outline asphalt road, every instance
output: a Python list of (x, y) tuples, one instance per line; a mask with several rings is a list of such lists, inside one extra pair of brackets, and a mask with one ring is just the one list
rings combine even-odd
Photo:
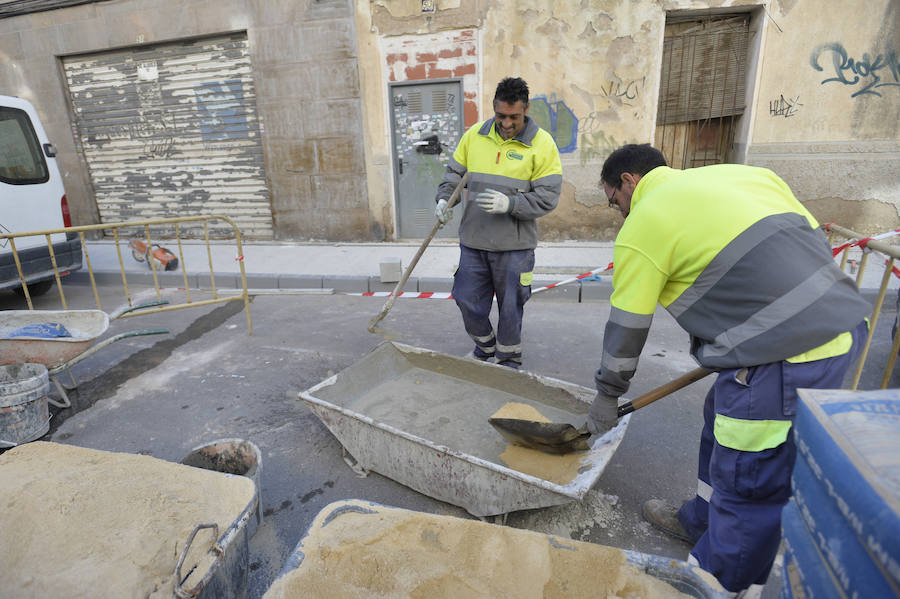
[[(169, 327), (169, 335), (134, 337), (108, 346), (72, 368), (80, 386), (70, 393), (74, 408), (53, 411), (52, 429), (44, 439), (104, 450), (144, 454), (179, 462), (193, 447), (220, 438), (242, 438), (253, 442), (263, 451), (261, 500), (265, 520), (250, 542), (250, 598), (261, 597), (319, 510), (335, 500), (357, 498), (408, 509), (471, 518), (464, 510), (428, 497), (373, 472), (362, 479), (345, 463), (339, 443), (296, 394), (353, 364), (386, 339), (366, 331), (370, 319), (381, 310), (384, 299), (303, 293), (256, 295), (251, 305), (254, 332), (250, 336), (241, 301), (115, 320), (105, 335), (146, 328)], [(685, 560), (690, 546), (660, 534), (642, 520), (639, 506), (651, 496), (678, 504), (694, 492), (703, 398), (711, 383), (711, 376), (633, 414), (626, 436), (597, 485), (583, 501), (563, 506), (510, 513), (506, 524), (597, 543)], [(576, 302), (537, 295), (526, 307), (524, 368), (533, 372), (590, 387), (599, 359), (608, 301)], [(453, 301), (400, 298), (382, 323), (392, 340), (455, 355), (465, 355), (471, 348)], [(687, 352), (689, 340), (666, 312), (659, 310), (628, 397), (635, 397), (695, 367)], [(890, 345), (889, 327), (895, 313), (883, 314), (860, 389), (877, 388)], [(66, 285), (69, 309), (96, 307), (88, 286)], [(101, 288), (102, 305), (108, 312), (125, 302), (119, 289)], [(22, 301), (10, 292), (0, 292), (0, 309), (21, 309)], [(58, 309), (58, 298), (53, 291), (38, 300), (37, 308)], [(775, 568), (764, 596), (777, 597), (781, 574)], [(133, 290), (141, 299), (154, 299), (153, 290)], [(165, 291), (174, 301), (183, 299), (183, 291)], [(207, 297), (194, 292), (194, 301)]]

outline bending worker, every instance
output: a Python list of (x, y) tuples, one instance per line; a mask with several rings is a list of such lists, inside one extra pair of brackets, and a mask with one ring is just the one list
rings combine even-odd
[(644, 516), (657, 527), (694, 545), (689, 560), (714, 575), (727, 590), (749, 597), (757, 596), (767, 578), (779, 545), (781, 512), (791, 493), (790, 478), (796, 454), (791, 428), (796, 409), (797, 388), (839, 388), (867, 333), (866, 315), (871, 311), (852, 280), (835, 265), (828, 243), (814, 218), (794, 196), (786, 183), (770, 170), (742, 165), (723, 164), (685, 170), (669, 169), (661, 152), (649, 145), (627, 145), (614, 151), (602, 166), (601, 181), (610, 204), (620, 210), (626, 219), (615, 241), (613, 287), (610, 316), (605, 329), (601, 365), (595, 376), (598, 393), (591, 407), (588, 425), (594, 433), (615, 421), (617, 398), (626, 392), (637, 365), (657, 302), (664, 307), (690, 335), (692, 354), (700, 365), (719, 372), (705, 400), (696, 496), (677, 509), (654, 499), (644, 504)]
[[(556, 207), (562, 184), (561, 164), (555, 140), (527, 115), (529, 91), (526, 82), (520, 78), (505, 78), (497, 86), (493, 102), (494, 117), (473, 126), (464, 133), (449, 163), (436, 195), (436, 216), (444, 225), (452, 215), (446, 202), (467, 170), (472, 172), (468, 185), (469, 194), (475, 194), (475, 201), (465, 201), (459, 229), (460, 247), (459, 267), (454, 277), (452, 293), (461, 312), (465, 329), (475, 344), (472, 356), (483, 361), (494, 357), (499, 364), (519, 369), (522, 359), (521, 331), (524, 306), (530, 295), (538, 233), (536, 219), (550, 212)], [(494, 294), (498, 305), (498, 319), (496, 335), (489, 319)]]

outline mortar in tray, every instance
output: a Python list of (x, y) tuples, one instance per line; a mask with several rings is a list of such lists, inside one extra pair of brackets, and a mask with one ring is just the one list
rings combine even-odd
[(621, 441), (630, 419), (626, 416), (605, 435), (591, 439), (591, 450), (560, 457), (509, 445), (487, 422), (502, 407), (521, 403), (551, 421), (582, 426), (595, 390), (548, 377), (387, 341), (359, 361), (299, 395), (363, 468), (381, 473), (424, 494), (462, 507), (475, 516), (492, 516), (518, 510), (558, 505), (578, 500), (596, 483)]

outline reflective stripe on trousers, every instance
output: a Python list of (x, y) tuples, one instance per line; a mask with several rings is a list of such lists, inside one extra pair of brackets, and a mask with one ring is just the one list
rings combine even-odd
[[(713, 488), (708, 500), (698, 496), (683, 505), (678, 514), (679, 521), (697, 542), (691, 552), (701, 568), (713, 574), (728, 591), (737, 592), (766, 582), (780, 542), (781, 511), (791, 494), (790, 478), (796, 455), (793, 434), (788, 433), (783, 441), (773, 446), (781, 437), (773, 432), (773, 423), (784, 422), (788, 428), (796, 412), (797, 388), (840, 388), (845, 374), (861, 350), (868, 329), (862, 322), (853, 332), (854, 343), (851, 351), (844, 355), (806, 363), (775, 362), (746, 369), (722, 369), (707, 396), (704, 408), (704, 422), (699, 456), (698, 479)], [(715, 423), (724, 416), (731, 428), (721, 435), (722, 426)]]
[[(531, 286), (522, 284), (534, 268), (534, 250), (518, 250), (499, 252), (476, 250), (460, 245), (459, 267), (454, 277), (452, 294), (461, 312), (465, 330), (475, 342), (475, 356), (482, 357), (496, 356), (497, 362), (515, 366), (521, 363), (521, 331), (524, 306), (531, 294)], [(497, 298), (498, 318), (496, 337), (489, 318), (494, 294)]]

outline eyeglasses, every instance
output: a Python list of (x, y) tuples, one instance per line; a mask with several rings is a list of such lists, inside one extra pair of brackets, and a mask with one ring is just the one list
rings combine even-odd
[(612, 196), (608, 196), (609, 207), (614, 209), (621, 210), (621, 208), (615, 200), (616, 193), (618, 192), (618, 187), (615, 187)]

